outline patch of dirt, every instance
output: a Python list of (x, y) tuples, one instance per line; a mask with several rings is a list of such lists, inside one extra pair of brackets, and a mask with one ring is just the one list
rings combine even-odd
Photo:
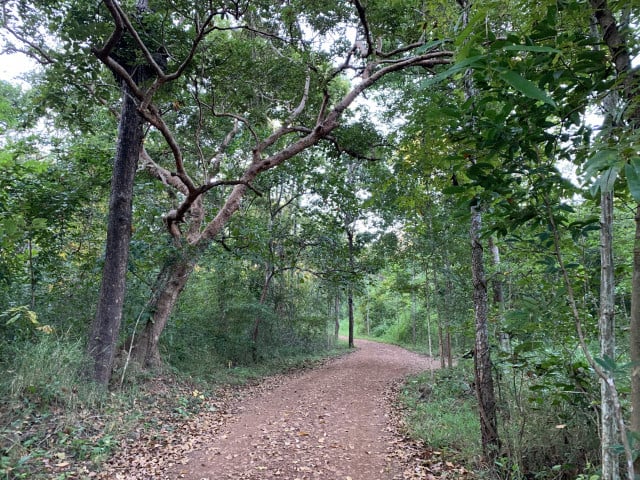
[(168, 431), (156, 438), (132, 438), (121, 445), (118, 453), (104, 465), (101, 472), (89, 476), (104, 479), (270, 480), (374, 480), (467, 478), (466, 470), (438, 461), (437, 453), (404, 437), (400, 413), (394, 406), (398, 385), (405, 376), (436, 367), (436, 361), (394, 346), (358, 340), (357, 351), (310, 370), (273, 377), (252, 388), (229, 390), (203, 404), (201, 412), (179, 425), (167, 425)]

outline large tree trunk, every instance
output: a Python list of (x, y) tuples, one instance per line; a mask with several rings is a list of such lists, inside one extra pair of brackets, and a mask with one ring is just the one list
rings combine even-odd
[(492, 367), (488, 337), (488, 305), (487, 284), (484, 271), (483, 248), (480, 241), (481, 219), (480, 206), (471, 206), (471, 226), (470, 230), (472, 257), (472, 264), (473, 296), (475, 316), (475, 326), (476, 330), (474, 360), (475, 386), (480, 415), (481, 437), (484, 457), (489, 466), (493, 467), (500, 448), (500, 444), (497, 430), (496, 407), (495, 397), (492, 374)]
[(129, 253), (129, 245), (132, 229), (132, 200), (135, 174), (143, 140), (143, 119), (138, 115), (136, 102), (131, 95), (128, 86), (123, 82), (123, 102), (118, 132), (118, 140), (112, 175), (105, 255), (99, 299), (96, 316), (92, 324), (87, 345), (87, 352), (92, 361), (90, 376), (99, 384), (107, 386), (111, 376), (120, 329), (126, 286), (126, 276)]
[(172, 313), (179, 296), (186, 284), (194, 268), (196, 258), (185, 258), (181, 256), (167, 261), (163, 267), (158, 277), (153, 299), (148, 308), (152, 315), (145, 325), (141, 334), (134, 339), (134, 344), (132, 348), (132, 361), (146, 368), (153, 368), (158, 367), (162, 364), (159, 346), (159, 339)]
[[(601, 269), (600, 304), (599, 330), (601, 358), (615, 359), (615, 305), (613, 249), (613, 191), (601, 193), (601, 214), (600, 237)], [(601, 425), (602, 435), (601, 442), (602, 464), (602, 480), (618, 480), (620, 476), (619, 459), (613, 448), (619, 443), (615, 405), (609, 387), (605, 381), (601, 378)]]

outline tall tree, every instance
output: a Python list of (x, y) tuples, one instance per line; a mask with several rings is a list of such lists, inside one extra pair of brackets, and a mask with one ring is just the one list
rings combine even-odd
[[(144, 120), (138, 113), (138, 102), (131, 87), (120, 73), (113, 70), (121, 85), (122, 95), (122, 104), (118, 129), (118, 138), (112, 173), (105, 255), (97, 312), (88, 336), (87, 351), (92, 360), (91, 377), (97, 382), (105, 386), (109, 383), (117, 345), (119, 338), (126, 288), (126, 277), (132, 228), (132, 208), (134, 181), (139, 158), (142, 150)], [(123, 18), (115, 3), (107, 0), (105, 4), (113, 13), (116, 24), (116, 28), (108, 41), (116, 47), (105, 46), (106, 51), (97, 51), (96, 56), (112, 55), (114, 50), (118, 51), (118, 65), (123, 68), (129, 79), (137, 86), (149, 79), (149, 68), (139, 62), (139, 49), (130, 41), (125, 41), (131, 33), (125, 31)], [(141, 21), (148, 12), (148, 0), (138, 0), (136, 7), (136, 14)]]
[[(482, 212), (483, 205), (480, 196), (473, 199), (470, 207), (471, 221), (470, 231), (471, 249), (471, 268), (473, 283), (473, 294), (475, 329), (474, 366), (474, 376), (476, 395), (478, 402), (483, 453), (491, 469), (498, 455), (500, 446), (497, 424), (496, 404), (494, 388), (488, 329), (488, 303), (487, 280), (484, 267), (484, 250), (481, 242)], [(472, 70), (468, 70), (463, 77), (465, 98), (472, 106), (475, 95), (475, 89)], [(467, 0), (457, 0), (462, 10), (462, 23), (463, 29), (469, 25), (469, 16), (471, 12), (471, 2)], [(470, 125), (471, 129), (470, 134), (474, 135), (477, 122), (472, 111)], [(471, 161), (475, 166), (477, 152), (471, 152)]]
[[(620, 83), (619, 94), (616, 90), (609, 94), (608, 99), (611, 104), (614, 98), (621, 97), (625, 104), (623, 118), (632, 134), (640, 127), (640, 104), (638, 95), (639, 75), (632, 67), (629, 40), (624, 33), (629, 21), (628, 10), (620, 13), (622, 20), (617, 20), (607, 0), (591, 0), (590, 4), (597, 23), (600, 29), (603, 42), (610, 52), (610, 59)], [(602, 354), (613, 358), (614, 351), (612, 291), (614, 287), (612, 276), (613, 262), (610, 248), (611, 240), (613, 192), (602, 187), (602, 271), (601, 322)], [(632, 159), (626, 167), (627, 180), (634, 199), (639, 202), (636, 211), (636, 239), (633, 252), (633, 271), (631, 291), (630, 359), (633, 366), (640, 364), (640, 241), (640, 197), (637, 193), (638, 181), (637, 166)], [(631, 410), (630, 429), (635, 435), (635, 443), (640, 437), (640, 368), (631, 367)], [(615, 478), (615, 467), (610, 465), (614, 460), (609, 452), (603, 452), (603, 459), (608, 458), (609, 464), (603, 466), (603, 478)], [(614, 127), (617, 107), (607, 111), (609, 128)], [(636, 458), (634, 465), (628, 467), (629, 478), (633, 477), (634, 471), (640, 471), (640, 459)], [(607, 386), (603, 386), (603, 401), (612, 397)], [(603, 438), (603, 449), (611, 448), (608, 442)], [(623, 427), (619, 433), (626, 436)], [(603, 408), (603, 424), (606, 411)], [(611, 412), (615, 406), (606, 409)], [(609, 174), (615, 176), (610, 169)], [(614, 427), (608, 427), (610, 432)], [(614, 411), (609, 416), (615, 415)]]

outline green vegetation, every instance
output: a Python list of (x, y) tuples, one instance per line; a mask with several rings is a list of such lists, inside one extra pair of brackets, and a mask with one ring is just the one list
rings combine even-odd
[(145, 398), (164, 399), (157, 409), (179, 419), (203, 406), (199, 391), (214, 396), (214, 385), (249, 381), (332, 353), (337, 344), (335, 325), (348, 337), (345, 321), (361, 335), (404, 345), (439, 358), (443, 369), (432, 379), (412, 379), (407, 385), (412, 431), (444, 452), (504, 479), (634, 478), (640, 442), (640, 298), (639, 212), (640, 198), (640, 76), (632, 63), (640, 50), (638, 2), (489, 0), (485, 2), (412, 0), (244, 2), (69, 0), (22, 2), (3, 2), (0, 35), (2, 52), (24, 52), (42, 67), (25, 78), (25, 88), (0, 81), (0, 368), (3, 476), (31, 478), (45, 466), (76, 460), (99, 463), (139, 421)]
[(433, 449), (441, 451), (446, 460), (472, 464), (472, 459), (477, 458), (481, 451), (478, 434), (479, 427), (476, 409), (476, 402), (471, 383), (473, 378), (468, 368), (458, 366), (452, 369), (439, 370), (422, 374), (408, 379), (401, 394), (401, 401), (409, 409), (406, 418), (408, 430), (411, 436), (422, 440)]
[[(12, 343), (10, 356), (3, 357), (2, 369), (7, 372), (0, 381), (1, 412), (0, 421), (0, 477), (13, 479), (84, 478), (92, 471), (100, 471), (102, 463), (115, 453), (128, 438), (167, 442), (172, 429), (178, 429), (194, 415), (206, 409), (214, 409), (232, 386), (248, 385), (269, 376), (312, 367), (328, 357), (345, 354), (348, 350), (342, 342), (333, 348), (276, 356), (257, 365), (239, 366), (220, 363), (215, 357), (196, 356), (193, 365), (182, 364), (179, 369), (172, 366), (153, 376), (130, 372), (123, 388), (116, 388), (110, 393), (82, 379), (86, 361), (83, 345), (77, 340), (41, 333), (27, 341)], [(199, 369), (204, 376), (188, 374)], [(204, 362), (209, 367), (204, 372), (199, 362)], [(9, 353), (6, 346), (2, 353)]]

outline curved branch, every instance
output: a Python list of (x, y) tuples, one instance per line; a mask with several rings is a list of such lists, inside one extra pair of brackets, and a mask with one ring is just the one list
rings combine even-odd
[(367, 53), (362, 57), (367, 57), (375, 51), (370, 33), (368, 22), (366, 15), (365, 9), (359, 0), (352, 0), (356, 8), (360, 22), (363, 28), (365, 40), (367, 44)]

